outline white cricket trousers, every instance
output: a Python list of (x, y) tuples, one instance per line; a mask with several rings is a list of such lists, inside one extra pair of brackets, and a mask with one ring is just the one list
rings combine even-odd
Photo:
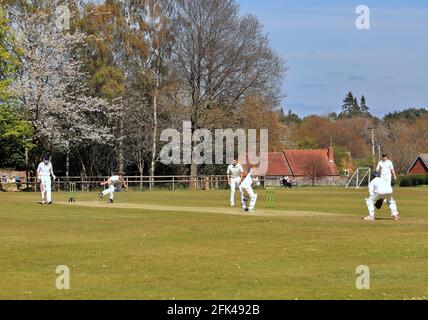
[(42, 194), (42, 201), (46, 200), (48, 203), (52, 201), (51, 186), (51, 177), (49, 176), (41, 176), (40, 179), (41, 180), (40, 185), (40, 190)]
[(235, 191), (237, 186), (239, 189), (239, 185), (241, 181), (240, 177), (237, 178), (231, 178), (230, 181), (230, 186), (231, 190), (230, 197), (230, 202), (231, 206), (234, 206), (235, 202)]
[(396, 216), (398, 215), (398, 209), (395, 201), (392, 196), (392, 194), (387, 194), (383, 195), (373, 195), (366, 199), (366, 202), (370, 216), (373, 217), (375, 216), (375, 205), (378, 200), (382, 199), (386, 199), (391, 212), (391, 215), (395, 217)]
[(113, 184), (112, 184), (110, 185), (109, 185), (107, 189), (106, 189), (102, 192), (103, 196), (107, 196), (105, 195), (109, 194), (109, 198), (112, 200), (114, 200), (114, 196), (115, 188)]
[(245, 209), (247, 208), (247, 198), (248, 196), (250, 200), (249, 208), (248, 206), (249, 211), (254, 210), (256, 204), (257, 198), (257, 194), (255, 194), (252, 188), (244, 188), (240, 187), (241, 196), (241, 200), (242, 208)]

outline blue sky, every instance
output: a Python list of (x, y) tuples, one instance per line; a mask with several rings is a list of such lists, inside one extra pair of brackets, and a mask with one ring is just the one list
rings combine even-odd
[[(380, 116), (392, 111), (412, 107), (428, 107), (428, 1), (411, 0), (403, 1), (391, 0), (379, 1), (362, 0), (358, 1), (348, 0), (239, 0), (242, 14), (255, 14), (264, 25), (272, 46), (284, 59), (288, 70), (284, 83), (283, 92), (286, 96), (282, 102), (284, 110), (290, 109), (302, 116), (310, 114), (326, 114), (333, 111), (340, 112), (343, 99), (348, 91), (352, 90), (358, 97), (365, 94), (367, 103), (375, 115)], [(367, 5), (370, 9), (370, 30), (359, 30), (354, 26), (357, 16), (355, 12), (357, 5)]]

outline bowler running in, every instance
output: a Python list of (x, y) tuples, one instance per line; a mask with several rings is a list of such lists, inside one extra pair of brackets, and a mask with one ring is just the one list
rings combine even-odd
[(113, 203), (114, 201), (114, 194), (116, 190), (116, 189), (119, 185), (123, 185), (126, 188), (128, 188), (128, 185), (124, 179), (122, 174), (118, 174), (120, 175), (115, 175), (110, 177), (107, 181), (99, 183), (103, 186), (108, 185), (108, 188), (104, 190), (105, 191), (99, 193), (100, 198), (102, 199), (105, 195), (109, 194), (109, 203)]

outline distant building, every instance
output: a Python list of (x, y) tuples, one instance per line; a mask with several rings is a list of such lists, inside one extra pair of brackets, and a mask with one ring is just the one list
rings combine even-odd
[(410, 167), (408, 171), (408, 174), (428, 174), (428, 154), (420, 154), (413, 163)]
[(343, 183), (341, 176), (334, 161), (334, 149), (330, 146), (328, 149), (318, 150), (285, 150), (281, 152), (268, 153), (268, 169), (266, 175), (266, 185), (280, 185), (279, 179), (283, 176), (288, 176), (292, 182), (296, 182), (301, 185), (309, 185), (313, 184), (320, 185), (337, 185)]

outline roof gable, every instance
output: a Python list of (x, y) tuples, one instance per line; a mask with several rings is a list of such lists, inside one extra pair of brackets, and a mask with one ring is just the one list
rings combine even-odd
[(292, 173), (283, 153), (281, 152), (270, 152), (272, 153), (268, 153), (268, 169), (266, 175), (269, 176), (290, 176), (293, 174)]
[[(268, 152), (268, 168), (265, 175), (268, 176), (290, 176), (294, 177), (299, 176), (310, 176), (315, 166), (317, 173), (320, 177), (335, 176), (339, 176), (339, 173), (335, 163), (329, 161), (327, 150), (285, 150), (282, 152)], [(248, 154), (247, 154), (246, 157), (248, 165)]]
[(419, 154), (417, 158), (415, 160), (411, 165), (408, 170), (408, 172), (409, 174), (418, 162), (418, 160), (421, 160), (422, 164), (428, 169), (428, 154)]
[(427, 168), (428, 168), (428, 154), (420, 154), (419, 156), (424, 163)]
[(339, 174), (338, 170), (335, 163), (329, 161), (328, 154), (327, 150), (285, 150), (284, 154), (292, 172), (294, 176), (306, 176), (310, 175), (313, 167), (316, 166), (319, 176), (338, 176)]

